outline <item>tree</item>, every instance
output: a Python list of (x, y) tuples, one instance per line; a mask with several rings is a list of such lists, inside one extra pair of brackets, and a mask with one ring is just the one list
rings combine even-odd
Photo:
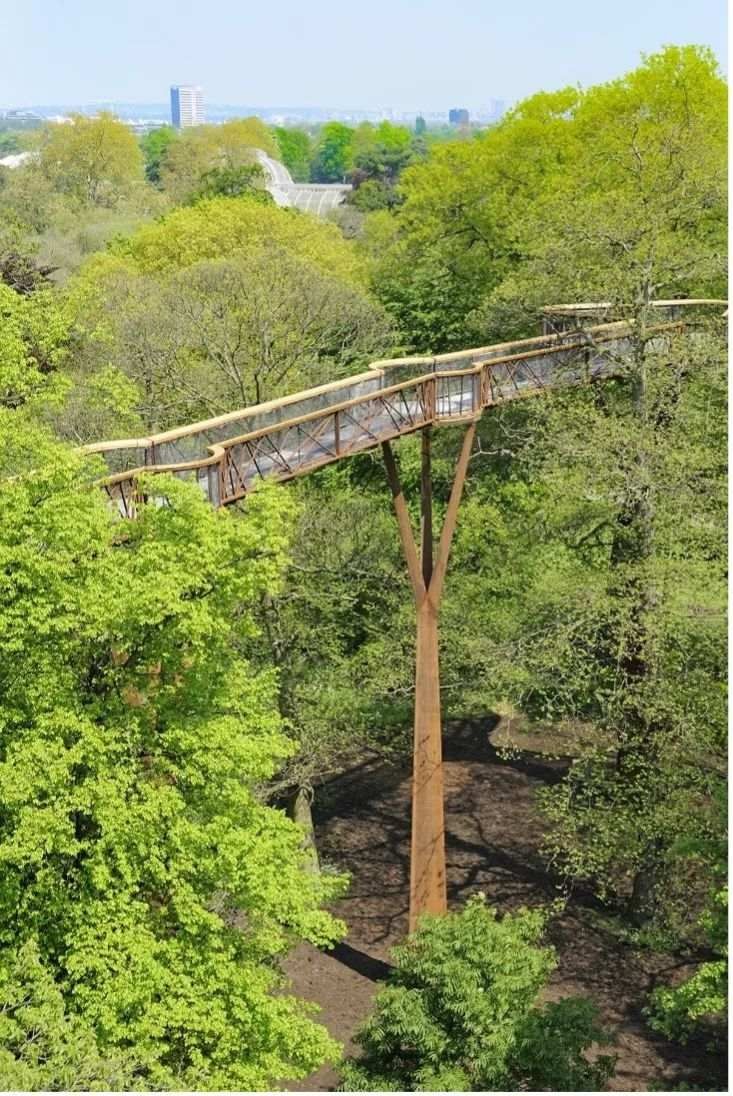
[(362, 288), (366, 288), (367, 274), (363, 261), (334, 225), (285, 209), (241, 199), (219, 198), (197, 202), (195, 206), (174, 210), (154, 223), (143, 225), (123, 238), (119, 238), (109, 249), (110, 254), (93, 256), (78, 280), (88, 290), (109, 271), (127, 269), (134, 272), (155, 274), (182, 269), (200, 260), (232, 257), (255, 246), (271, 243), (315, 264), (320, 270)]
[(306, 182), (310, 180), (311, 159), (313, 154), (311, 137), (306, 130), (294, 127), (279, 127), (274, 127), (273, 132), (278, 145), (279, 157), (291, 173), (292, 178), (299, 182)]
[(354, 133), (353, 144), (353, 162), (355, 170), (366, 179), (376, 179), (388, 184), (394, 184), (398, 176), (411, 160), (413, 153), (412, 135), (406, 127), (383, 121), (376, 126), (366, 123), (359, 126)]
[(365, 225), (364, 251), (371, 257), (374, 288), (417, 352), (437, 352), (467, 346), (476, 333), (465, 320), (519, 258), (516, 237), (523, 212), (551, 182), (571, 153), (572, 117), (579, 94), (574, 88), (550, 94), (540, 93), (521, 103), (495, 127), (471, 141), (454, 141), (433, 147), (428, 160), (406, 167), (397, 190), (402, 201), (396, 216), (385, 223), (384, 214), (375, 214)]
[(377, 996), (374, 1013), (356, 1037), (363, 1054), (347, 1063), (343, 1074), (344, 1090), (411, 1091), (489, 1091), (506, 1090), (594, 1091), (602, 1087), (613, 1070), (614, 1058), (602, 1054), (591, 1065), (584, 1053), (594, 1043), (609, 1043), (609, 1036), (597, 1025), (595, 1006), (582, 998), (568, 998), (539, 1007), (536, 997), (556, 964), (552, 949), (538, 946), (545, 921), (541, 912), (522, 910), (499, 921), (480, 895), (473, 897), (461, 913), (423, 918), (418, 931), (393, 952), (397, 966), (386, 987)]
[(202, 178), (207, 172), (216, 169), (231, 170), (254, 166), (257, 162), (255, 150), (260, 149), (272, 155), (277, 155), (277, 146), (266, 126), (256, 117), (240, 119), (232, 119), (218, 126), (206, 125), (185, 129), (176, 139), (169, 144), (161, 162), (159, 170), (161, 183), (164, 189), (176, 203), (186, 202), (200, 186)]
[(0, 967), (0, 1085), (3, 1090), (30, 1091), (88, 1091), (127, 1090), (134, 1088), (140, 1072), (141, 1062), (130, 1051), (108, 1054), (101, 1053), (92, 1027), (79, 1016), (67, 1011), (63, 994), (42, 962), (37, 942), (31, 940), (21, 946), (9, 965)]
[[(693, 618), (704, 592), (697, 586), (695, 558), (705, 570), (708, 593), (714, 588), (724, 558), (714, 535), (704, 548), (676, 506), (696, 482), (693, 524), (720, 511), (722, 480), (711, 445), (717, 415), (699, 420), (700, 399), (720, 407), (720, 348), (715, 338), (672, 339), (661, 346), (653, 333), (653, 297), (720, 294), (724, 282), (725, 160), (724, 88), (712, 55), (701, 49), (670, 47), (624, 78), (588, 91), (574, 119), (581, 139), (576, 154), (577, 171), (562, 178), (536, 204), (523, 229), (524, 265), (508, 276), (489, 299), (484, 315), (493, 327), (536, 310), (540, 299), (598, 299), (610, 302), (608, 317), (632, 321), (632, 349), (622, 388), (588, 400), (574, 425), (551, 416), (553, 429), (578, 456), (565, 452), (563, 476), (577, 466), (579, 479), (597, 484), (595, 515), (602, 498), (611, 508), (597, 526), (608, 534), (605, 622), (590, 650), (603, 703), (594, 715), (616, 743), (613, 766), (600, 757), (571, 774), (573, 793), (568, 803), (561, 792), (548, 796), (556, 829), (551, 845), (558, 859), (617, 883), (634, 865), (629, 909), (640, 923), (658, 912), (664, 861), (692, 796), (696, 800), (716, 778), (701, 766), (693, 736), (699, 736), (717, 756), (722, 734), (713, 715), (701, 726), (690, 691), (683, 697), (675, 684), (680, 659), (685, 658), (688, 678), (694, 666), (714, 691), (722, 636), (710, 618), (693, 644), (689, 633), (698, 630), (670, 614), (672, 561), (688, 532), (695, 544), (674, 580), (674, 599)], [(681, 808), (674, 823), (667, 807), (672, 796)]]
[(203, 199), (219, 197), (237, 197), (248, 196), (263, 204), (270, 204), (274, 200), (265, 188), (266, 180), (265, 172), (258, 163), (246, 166), (236, 167), (222, 167), (212, 168), (201, 176), (199, 186), (188, 201), (194, 203)]
[(353, 372), (357, 362), (368, 362), (385, 344), (389, 333), (382, 313), (360, 292), (319, 271), (316, 266), (272, 245), (244, 252), (235, 258), (203, 261), (165, 279), (127, 278), (111, 283), (105, 303), (108, 320), (114, 327), (114, 362), (139, 386), (139, 409), (147, 425), (163, 427), (260, 403)]
[(708, 904), (698, 923), (703, 932), (709, 954), (692, 975), (674, 987), (659, 987), (652, 992), (646, 1012), (651, 1028), (684, 1044), (694, 1034), (710, 1035), (711, 1027), (721, 1047), (724, 1041), (727, 1016), (728, 984), (728, 885), (720, 886), (727, 874), (727, 849), (724, 842), (695, 842), (691, 845), (683, 841), (678, 843), (677, 850), (712, 861), (713, 872), (716, 882), (710, 894)]
[(53, 268), (39, 262), (36, 257), (36, 248), (28, 241), (26, 233), (20, 224), (9, 219), (0, 228), (0, 282), (26, 296), (41, 287), (48, 287)]
[(0, 408), (16, 408), (33, 401), (37, 395), (58, 399), (67, 386), (57, 371), (67, 354), (70, 335), (71, 318), (47, 288), (28, 295), (22, 295), (4, 284), (0, 284)]
[(282, 591), (261, 601), (258, 617), (261, 627), (250, 652), (257, 663), (277, 667), (280, 707), (298, 750), (288, 760), (271, 788), (275, 795), (305, 793), (309, 801), (324, 781), (363, 759), (366, 752), (394, 758), (407, 752), (411, 701), (413, 622), (405, 595), (405, 574), (383, 471), (366, 456), (321, 471), (291, 485), (298, 504), (297, 529)]
[[(139, 249), (135, 240), (126, 245), (133, 260), (105, 261), (80, 279), (73, 296), (79, 335), (73, 370), (75, 381), (82, 384), (96, 371), (102, 347), (110, 364), (135, 383), (138, 394), (136, 407), (148, 429), (163, 428), (242, 407), (346, 375), (385, 351), (390, 341), (390, 329), (383, 312), (348, 275), (352, 259), (336, 228), (246, 198), (203, 200), (191, 209), (176, 214), (177, 233), (157, 224), (157, 239)], [(207, 242), (208, 213), (225, 215)], [(188, 231), (201, 259), (185, 250)], [(169, 256), (158, 247), (166, 239), (178, 250)], [(155, 269), (154, 253), (166, 262), (162, 269)], [(206, 257), (208, 252), (224, 252), (218, 259)]]
[(178, 133), (172, 126), (164, 125), (151, 130), (140, 139), (140, 145), (144, 156), (146, 177), (150, 183), (159, 184), (161, 167), (170, 146), (178, 137)]
[(322, 127), (317, 142), (312, 167), (312, 176), (315, 182), (343, 182), (351, 169), (353, 162), (353, 152), (354, 130), (341, 122), (329, 122)]
[(71, 195), (82, 203), (93, 205), (112, 205), (127, 192), (133, 183), (142, 179), (143, 163), (139, 146), (130, 128), (106, 111), (96, 116), (72, 115), (70, 123), (47, 126), (42, 133), (40, 145), (40, 163), (43, 172), (57, 191)]
[(337, 1049), (303, 1004), (282, 993), (277, 958), (299, 937), (327, 946), (343, 928), (319, 908), (341, 890), (339, 878), (306, 874), (301, 831), (280, 812), (264, 805), (259, 789), (293, 748), (282, 734), (272, 674), (254, 671), (237, 651), (252, 628), (252, 604), (277, 587), (287, 542), (288, 493), (266, 489), (249, 499), (246, 516), (213, 511), (195, 488), (172, 479), (151, 481), (136, 522), (120, 522), (88, 480), (100, 472), (51, 438), (22, 411), (0, 411), (0, 505), (0, 845), (4, 865), (0, 889), (0, 992), (4, 1005), (0, 1065), (5, 1079), (48, 1088), (69, 1078), (102, 1087), (254, 1089), (270, 1087), (279, 1078), (304, 1076)]

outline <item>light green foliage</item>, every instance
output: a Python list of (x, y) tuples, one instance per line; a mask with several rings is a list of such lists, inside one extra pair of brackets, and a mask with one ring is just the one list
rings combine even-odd
[[(300, 230), (303, 220), (245, 199), (215, 201), (202, 201), (190, 211), (190, 225), (180, 210), (167, 234), (157, 225), (158, 242), (184, 246), (187, 241), (170, 231), (182, 224), (203, 256), (196, 262), (192, 253), (185, 265), (180, 254), (157, 270), (150, 271), (151, 248), (144, 252), (145, 265), (137, 262), (138, 240), (129, 241), (125, 260), (104, 259), (92, 265), (75, 286), (73, 298), (79, 325), (85, 333), (74, 362), (74, 377), (80, 385), (99, 367), (100, 354), (137, 386), (136, 408), (148, 429), (165, 428), (227, 412), (347, 375), (387, 350), (391, 337), (385, 314), (352, 279), (338, 275), (339, 260), (345, 270), (351, 258), (333, 226), (316, 225), (320, 231)], [(227, 222), (222, 212), (240, 229), (241, 236), (228, 239), (224, 256), (205, 259), (206, 240), (194, 234), (197, 225), (210, 225), (208, 214), (218, 218), (222, 229)], [(330, 249), (334, 259), (334, 271), (323, 266)], [(240, 221), (253, 230), (245, 236)]]
[(64, 309), (48, 290), (42, 290), (30, 295), (22, 295), (0, 282), (0, 407), (15, 408), (42, 394), (49, 399), (53, 390), (58, 397), (64, 387), (63, 381), (55, 374), (66, 355), (71, 321)]
[(40, 143), (40, 159), (41, 169), (56, 191), (71, 195), (82, 203), (94, 205), (113, 205), (128, 186), (142, 179), (143, 167), (142, 156), (137, 142), (129, 127), (107, 112), (102, 112), (96, 117), (73, 115), (70, 124), (49, 125), (43, 131)]
[(465, 317), (491, 287), (497, 283), (515, 259), (518, 223), (540, 186), (546, 186), (569, 155), (570, 117), (579, 93), (570, 89), (552, 94), (540, 93), (520, 104), (497, 126), (475, 140), (436, 145), (425, 163), (416, 163), (404, 172), (398, 189), (404, 201), (388, 232), (382, 220), (366, 230), (365, 249), (372, 257), (375, 288), (418, 350), (443, 350), (468, 344)]
[(308, 182), (310, 178), (311, 161), (313, 153), (311, 137), (306, 130), (294, 127), (283, 127), (279, 126), (272, 129), (278, 146), (279, 158), (289, 170), (293, 179), (300, 182)]
[(608, 1043), (608, 1035), (597, 1025), (595, 1008), (586, 1000), (573, 997), (539, 1007), (537, 998), (555, 964), (553, 950), (539, 945), (545, 921), (542, 912), (522, 910), (499, 921), (494, 910), (486, 906), (483, 896), (476, 896), (460, 914), (423, 919), (417, 932), (393, 952), (397, 968), (377, 997), (374, 1014), (356, 1037), (363, 1051), (360, 1057), (347, 1063), (343, 1076), (344, 1090), (462, 1091), (531, 1090), (574, 1091), (601, 1089), (613, 1070), (613, 1058), (601, 1054), (592, 1065), (583, 1055), (592, 1043)]
[[(222, 198), (199, 202), (195, 207), (177, 209), (155, 224), (144, 225), (129, 238), (116, 242), (112, 249), (112, 255), (130, 269), (144, 274), (183, 268), (199, 260), (230, 257), (253, 246), (270, 242), (312, 262), (322, 270), (347, 281), (363, 285), (366, 279), (363, 263), (334, 226), (296, 212), (262, 205), (247, 200)], [(104, 256), (89, 264), (87, 277), (91, 283), (108, 268), (115, 269), (115, 264)]]
[(232, 119), (220, 125), (204, 125), (186, 129), (167, 145), (161, 157), (158, 170), (161, 185), (175, 203), (185, 202), (199, 189), (203, 175), (215, 169), (231, 170), (254, 165), (256, 161), (255, 148), (277, 156), (277, 147), (267, 127), (256, 117)]
[(312, 166), (312, 177), (314, 181), (326, 183), (335, 182), (344, 182), (353, 165), (353, 152), (354, 130), (341, 122), (328, 122), (321, 128), (317, 141)]
[(577, 107), (573, 125), (575, 143), (569, 169), (557, 176), (553, 186), (540, 192), (522, 219), (518, 236), (524, 262), (490, 295), (480, 319), (492, 331), (510, 331), (518, 307), (535, 314), (539, 304), (560, 300), (606, 300), (616, 305), (616, 314), (629, 314), (650, 298), (725, 296), (726, 172), (726, 89), (711, 53), (694, 47), (671, 47), (648, 58), (642, 66), (621, 79), (588, 90)]
[[(302, 1077), (336, 1049), (324, 1031), (310, 1022), (307, 1007), (281, 992), (276, 960), (297, 938), (325, 945), (339, 936), (342, 927), (319, 908), (340, 890), (340, 879), (304, 874), (300, 831), (283, 814), (263, 805), (257, 791), (293, 749), (281, 732), (272, 674), (253, 670), (237, 651), (253, 630), (252, 607), (266, 591), (277, 591), (287, 539), (288, 493), (267, 489), (249, 499), (246, 517), (212, 510), (195, 489), (174, 480), (150, 483), (153, 496), (134, 523), (119, 522), (87, 480), (92, 470), (13, 411), (0, 414), (3, 468), (16, 476), (0, 483), (0, 858), (0, 965), (6, 997), (16, 1002), (29, 996), (27, 966), (35, 946), (38, 955), (28, 1007), (45, 1012), (44, 1029), (57, 1060), (39, 1063), (32, 1087), (64, 1072), (78, 1042), (84, 1059), (93, 1034), (101, 1063), (96, 1080), (105, 1081), (104, 1063), (123, 1058), (142, 1088), (268, 1089), (277, 1078)], [(15, 1078), (34, 1066), (22, 1034), (30, 1020), (17, 1012), (6, 1044)], [(49, 989), (50, 978), (64, 998), (64, 1015)]]
[(725, 221), (725, 89), (712, 54), (698, 47), (667, 47), (624, 78), (584, 91), (573, 89), (535, 95), (506, 114), (498, 124), (473, 140), (434, 146), (427, 162), (409, 167), (400, 181), (403, 202), (389, 232), (381, 220), (366, 229), (365, 248), (372, 258), (377, 291), (419, 350), (441, 350), (529, 331), (534, 324), (538, 305), (565, 300), (608, 299), (629, 302), (646, 277), (653, 295), (707, 295), (721, 285), (722, 227)]
[(19, 950), (10, 965), (0, 967), (0, 1088), (5, 1091), (115, 1091), (135, 1089), (141, 1064), (130, 1051), (102, 1055), (93, 1030), (79, 1015), (67, 1012), (63, 994), (42, 961), (36, 940), (30, 939)]

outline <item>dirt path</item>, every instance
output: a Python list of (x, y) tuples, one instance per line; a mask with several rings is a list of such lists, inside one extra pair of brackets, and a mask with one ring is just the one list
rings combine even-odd
[[(321, 1020), (335, 1037), (349, 1046), (353, 1032), (369, 1012), (378, 981), (388, 974), (389, 949), (407, 932), (410, 768), (365, 764), (344, 775), (317, 795), (315, 823), (322, 860), (352, 873), (352, 889), (334, 910), (350, 925), (347, 940), (330, 954), (302, 944), (287, 960), (286, 969), (297, 995), (321, 1005)], [(491, 722), (453, 725), (446, 736), (445, 769), (448, 886), (449, 904), (459, 908), (470, 894), (481, 890), (501, 912), (549, 901), (559, 893), (537, 852), (543, 825), (535, 803), (536, 788), (562, 777), (564, 762), (502, 761), (488, 741)], [(635, 951), (599, 926), (592, 913), (592, 900), (578, 896), (552, 925), (550, 935), (560, 960), (549, 990), (552, 997), (583, 993), (599, 1005), (604, 1022), (618, 1032), (618, 1067), (610, 1088), (628, 1092), (684, 1084), (718, 1092), (725, 1089), (725, 1063), (699, 1047), (681, 1048), (653, 1035), (643, 1021), (642, 1009), (650, 989), (673, 978), (681, 965), (672, 958)], [(338, 1085), (335, 1072), (324, 1067), (291, 1091), (330, 1091)]]

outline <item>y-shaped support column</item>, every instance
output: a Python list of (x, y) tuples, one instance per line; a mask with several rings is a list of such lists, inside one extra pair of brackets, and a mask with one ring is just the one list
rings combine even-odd
[(415, 686), (413, 787), (410, 876), (409, 931), (413, 932), (422, 913), (442, 914), (447, 909), (444, 824), (438, 618), (449, 554), (475, 431), (475, 423), (471, 423), (466, 430), (436, 555), (433, 561), (431, 457), (431, 427), (422, 430), (421, 523), (421, 545), (419, 554), (393, 454), (388, 441), (381, 446), (394, 503), (402, 544), (415, 599), (417, 626)]

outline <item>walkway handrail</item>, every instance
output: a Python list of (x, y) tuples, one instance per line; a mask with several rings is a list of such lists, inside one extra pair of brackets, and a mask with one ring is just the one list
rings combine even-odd
[[(632, 325), (625, 320), (430, 357), (417, 357), (377, 361), (366, 372), (282, 398), (142, 438), (101, 442), (83, 447), (83, 452), (104, 454), (109, 464), (134, 463), (103, 480), (101, 484), (124, 516), (134, 515), (138, 480), (144, 474), (165, 472), (197, 482), (214, 505), (228, 505), (243, 497), (258, 478), (288, 479), (424, 426), (476, 418), (487, 406), (538, 393), (550, 387), (571, 385), (620, 373), (632, 335)], [(658, 301), (654, 306), (672, 315), (699, 307), (727, 307), (724, 301), (709, 299)], [(677, 320), (652, 327), (654, 338), (685, 325)], [(549, 311), (567, 314), (605, 305), (555, 306)]]

